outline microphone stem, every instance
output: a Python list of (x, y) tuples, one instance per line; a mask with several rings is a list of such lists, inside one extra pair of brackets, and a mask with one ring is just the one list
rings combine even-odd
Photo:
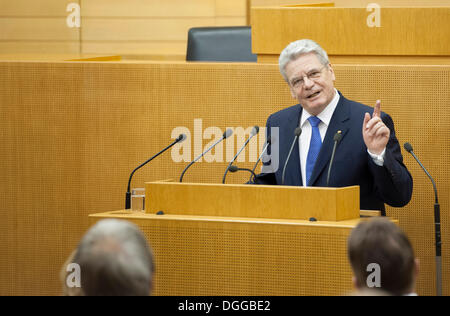
[(333, 161), (334, 163), (334, 158), (337, 145), (338, 141), (336, 140), (334, 143), (332, 154), (330, 161), (330, 164), (328, 170), (326, 186), (329, 187), (329, 181), (332, 167)]
[(436, 202), (434, 206), (435, 224), (435, 231), (436, 251), (436, 256), (441, 256), (441, 238), (440, 219), (440, 205), (437, 203)]
[(246, 171), (251, 173), (254, 178), (256, 178), (256, 174), (251, 170), (247, 168), (237, 168), (235, 172), (238, 171)]
[(239, 155), (247, 145), (252, 138), (252, 137), (257, 134), (253, 134), (255, 135), (250, 135), (250, 136), (246, 141), (244, 144), (228, 165), (223, 177), (222, 182), (224, 184), (225, 184), (226, 176), (228, 172), (230, 167), (237, 158)]
[(295, 136), (294, 140), (292, 144), (289, 152), (283, 169), (282, 176), (282, 185), (284, 185), (285, 175), (286, 168), (290, 158), (292, 152), (296, 142), (297, 142), (298, 136), (299, 135), (295, 135)]
[(266, 151), (268, 147), (269, 144), (267, 143), (264, 148), (261, 154), (255, 164), (252, 170), (251, 169), (252, 173), (250, 176), (249, 180), (250, 182), (253, 175), (255, 182), (256, 180), (256, 176), (255, 172), (254, 172), (259, 162), (262, 158), (262, 157)]
[[(180, 177), (179, 183), (180, 182), (184, 181), (183, 180), (184, 175), (185, 173), (192, 164), (196, 162), (196, 160), (193, 160), (193, 161), (189, 163), (183, 171)], [(198, 158), (199, 160), (203, 155), (203, 154)]]
[(187, 165), (183, 171), (180, 177), (179, 183), (180, 181), (180, 184), (183, 180), (184, 175), (185, 173), (189, 168), (192, 165), (198, 160), (202, 157), (214, 147), (219, 143), (225, 139), (227, 137), (223, 136), (217, 141), (205, 151), (200, 154), (202, 155), (200, 155)]
[(158, 156), (168, 150), (182, 139), (178, 138), (175, 141), (165, 148), (153, 156), (137, 167), (131, 172), (128, 182), (127, 188), (125, 205), (125, 209), (130, 209), (131, 205), (131, 194), (130, 189), (132, 177), (136, 171)]
[(414, 158), (418, 163), (432, 182), (435, 195), (434, 213), (435, 227), (435, 241), (436, 263), (436, 290), (437, 296), (442, 296), (442, 261), (441, 252), (442, 248), (441, 237), (441, 230), (440, 225), (441, 227), (440, 214), (440, 206), (438, 200), (437, 190), (435, 182), (427, 170), (422, 164), (412, 150), (409, 151)]
[(132, 177), (136, 171), (158, 156), (164, 152), (169, 149), (173, 146), (179, 141), (177, 140), (171, 144), (156, 154), (140, 165), (134, 169), (130, 175), (127, 188), (128, 193), (130, 190), (130, 186)]
[(428, 176), (432, 183), (435, 194), (435, 204), (439, 204), (438, 199), (437, 189), (436, 186), (435, 182), (427, 170), (422, 164), (416, 156), (412, 150), (410, 152), (414, 158), (422, 168), (425, 172), (427, 176)]

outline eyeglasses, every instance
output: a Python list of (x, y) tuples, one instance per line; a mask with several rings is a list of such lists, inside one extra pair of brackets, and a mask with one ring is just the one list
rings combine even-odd
[(324, 66), (319, 69), (320, 70), (314, 69), (312, 70), (307, 74), (301, 77), (294, 78), (291, 82), (291, 86), (297, 89), (299, 89), (303, 87), (305, 82), (304, 78), (306, 77), (308, 79), (312, 81), (317, 81), (320, 77), (321, 79), (322, 71), (326, 66), (325, 64)]

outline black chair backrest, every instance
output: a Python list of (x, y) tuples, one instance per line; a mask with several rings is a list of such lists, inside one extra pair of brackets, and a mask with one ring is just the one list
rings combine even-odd
[(203, 27), (191, 28), (188, 33), (188, 37), (186, 61), (209, 61), (242, 62), (257, 62), (257, 56), (251, 52), (251, 28), (246, 26), (240, 27)]

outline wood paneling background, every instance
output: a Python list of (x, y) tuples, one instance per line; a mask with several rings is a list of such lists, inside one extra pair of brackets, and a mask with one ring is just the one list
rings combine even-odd
[[(448, 30), (450, 30), (450, 6), (445, 7), (384, 8), (380, 14), (382, 22), (380, 27), (367, 27), (367, 21), (368, 13), (365, 8), (289, 8), (265, 7), (252, 9), (252, 49), (258, 56), (263, 54), (278, 56), (288, 43), (304, 38), (313, 39), (322, 46), (329, 55), (351, 55), (402, 56), (450, 56), (450, 43), (448, 39)], [(326, 23), (322, 21), (332, 21), (336, 23)], [(433, 29), (433, 32), (428, 32), (429, 28)]]
[(51, 54), (76, 54), (80, 53), (80, 46), (81, 34), (80, 29), (67, 27), (66, 19), (69, 13), (65, 11), (68, 3), (75, 3), (79, 4), (80, 0), (42, 0), (38, 1), (18, 0), (0, 0), (0, 54), (48, 53)]
[[(199, 137), (207, 127), (216, 126), (223, 131), (228, 127), (264, 126), (269, 114), (295, 103), (275, 64), (245, 64), (72, 62), (0, 62), (0, 129), (1, 141), (0, 162), (1, 193), (0, 218), (0, 295), (56, 295), (60, 293), (58, 273), (61, 266), (87, 228), (88, 214), (123, 209), (127, 180), (132, 169), (171, 142), (171, 132), (178, 127), (187, 127), (194, 137), (194, 119), (202, 119)], [(450, 241), (450, 129), (449, 94), (450, 66), (391, 65), (387, 66), (365, 65), (335, 65), (336, 86), (346, 97), (373, 106), (376, 99), (382, 99), (382, 109), (393, 117), (400, 143), (411, 142), (416, 153), (436, 180), (441, 206), (443, 249), (443, 294), (450, 295), (450, 260), (448, 248)], [(411, 156), (404, 152), (404, 160), (414, 179), (413, 200), (404, 209), (388, 208), (387, 214), (396, 219), (411, 239), (421, 265), (418, 283), (418, 294), (435, 295), (435, 272), (433, 207), (434, 198), (432, 184)], [(138, 172), (133, 179), (132, 187), (143, 187), (145, 181), (178, 178), (185, 166), (185, 162), (174, 163), (169, 152)], [(185, 182), (220, 183), (227, 164), (201, 162), (193, 166), (185, 176)], [(248, 174), (227, 176), (227, 183), (241, 183), (248, 179)], [(211, 139), (209, 135), (201, 144), (204, 148)], [(247, 162), (239, 164), (244, 167), (253, 165)]]
[[(19, 53), (43, 53), (54, 54), (58, 53), (73, 54), (114, 54), (147, 56), (164, 56), (169, 59), (185, 59), (188, 28), (203, 26), (223, 26), (246, 25), (248, 17), (248, 0), (130, 0), (126, 1), (116, 0), (49, 0), (35, 1), (19, 0), (15, 1), (0, 0), (0, 54)], [(65, 11), (69, 3), (78, 3), (81, 8), (81, 28), (69, 28), (65, 20), (70, 13)]]
[(251, 6), (292, 6), (300, 4), (305, 5), (312, 4), (331, 3), (338, 7), (355, 7), (364, 8), (371, 3), (375, 3), (383, 7), (403, 6), (403, 7), (426, 6), (445, 6), (449, 5), (448, 0), (378, 0), (376, 1), (370, 0), (306, 0), (251, 0)]

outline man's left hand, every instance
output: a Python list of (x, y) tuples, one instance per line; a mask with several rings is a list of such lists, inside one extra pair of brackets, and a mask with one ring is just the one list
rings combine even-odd
[(389, 140), (390, 135), (390, 131), (388, 127), (384, 124), (380, 117), (381, 113), (381, 101), (377, 99), (372, 118), (369, 112), (365, 114), (364, 120), (362, 128), (363, 138), (366, 145), (370, 153), (377, 155), (380, 155), (386, 147)]

